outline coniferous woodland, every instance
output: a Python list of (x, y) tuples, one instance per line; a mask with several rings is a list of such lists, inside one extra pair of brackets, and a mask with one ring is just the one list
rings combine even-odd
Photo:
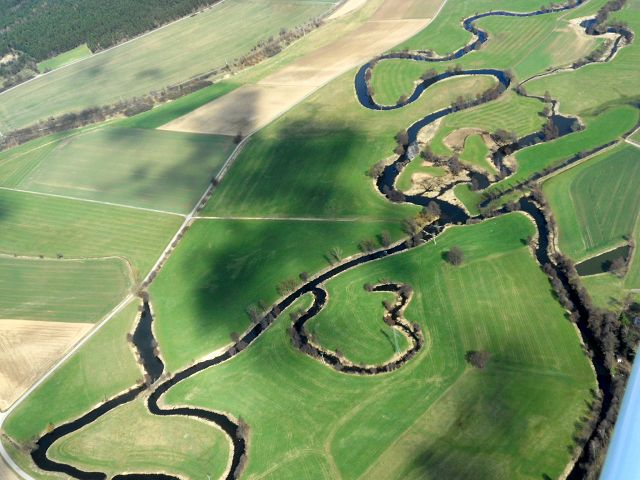
[(12, 52), (21, 52), (33, 60), (40, 61), (71, 49), (84, 43), (94, 52), (109, 47), (215, 3), (220, 0), (146, 0), (142, 2), (135, 0), (57, 0), (53, 2), (41, 0), (0, 0), (0, 56), (4, 56)]

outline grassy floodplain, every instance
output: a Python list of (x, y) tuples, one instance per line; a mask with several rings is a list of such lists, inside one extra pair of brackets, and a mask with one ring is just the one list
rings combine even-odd
[(92, 55), (91, 51), (85, 43), (77, 47), (48, 59), (42, 61), (37, 64), (39, 72), (44, 73), (56, 69)]
[[(285, 315), (254, 345), (232, 361), (183, 382), (168, 394), (169, 403), (191, 403), (241, 415), (252, 427), (247, 477), (269, 474), (278, 478), (439, 478), (443, 476), (526, 478), (557, 477), (569, 461), (568, 445), (594, 380), (576, 333), (551, 294), (548, 283), (521, 240), (534, 231), (530, 221), (522, 215), (514, 214), (475, 226), (449, 229), (437, 243), (357, 268), (329, 282), (330, 303), (362, 305), (361, 313), (370, 313), (371, 295), (362, 290), (362, 284), (384, 278), (412, 283), (417, 295), (406, 311), (407, 319), (421, 323), (428, 338), (425, 350), (403, 368), (391, 374), (374, 377), (343, 376), (294, 350), (286, 333), (289, 323)], [(486, 349), (492, 353), (491, 363), (483, 372), (465, 366), (464, 353), (471, 349)], [(455, 268), (445, 264), (441, 254), (458, 243), (468, 256), (464, 266)], [(364, 336), (379, 334), (378, 318), (358, 318)], [(325, 310), (316, 321), (340, 328), (346, 318), (335, 323), (337, 310)]]
[[(542, 105), (540, 101), (519, 96), (509, 90), (500, 99), (466, 110), (453, 113), (442, 119), (429, 143), (433, 151), (438, 155), (445, 157), (451, 156), (454, 152), (445, 144), (445, 140), (448, 135), (461, 128), (476, 128), (489, 133), (494, 132), (499, 129), (504, 129), (515, 132), (519, 137), (537, 131), (542, 127), (543, 119), (539, 114), (542, 109)], [(415, 173), (422, 172), (432, 174), (431, 170), (421, 166), (420, 159), (416, 159), (407, 166), (399, 177), (397, 183), (401, 190), (407, 190), (411, 185), (411, 176)], [(475, 192), (469, 206), (475, 211), (480, 198)], [(486, 168), (493, 168), (486, 162), (482, 162)], [(471, 200), (471, 196), (465, 196), (464, 202)], [(478, 145), (476, 150), (481, 151), (482, 147)]]
[(143, 400), (139, 399), (131, 403), (121, 406), (75, 434), (62, 439), (52, 447), (51, 456), (54, 460), (81, 466), (87, 469), (100, 470), (112, 475), (126, 471), (146, 473), (157, 473), (164, 472), (186, 478), (222, 478), (227, 466), (229, 451), (228, 439), (220, 430), (200, 420), (186, 417), (158, 417), (150, 414)]
[[(432, 69), (443, 71), (451, 65), (459, 65), (465, 69), (484, 68), (497, 68), (512, 71), (518, 79), (523, 80), (534, 74), (541, 73), (551, 67), (567, 65), (592, 51), (600, 41), (593, 37), (587, 36), (569, 25), (567, 18), (576, 12), (572, 11), (533, 17), (493, 17), (483, 18), (475, 23), (489, 34), (489, 40), (480, 51), (449, 62), (431, 63), (400, 59), (380, 62), (373, 71), (372, 84), (377, 99), (384, 104), (393, 104), (402, 95), (409, 94), (413, 89), (414, 82), (420, 81), (420, 75), (427, 70)], [(427, 34), (433, 26), (431, 25), (418, 35)], [(431, 36), (425, 46), (431, 47)], [(486, 11), (497, 8), (493, 4)], [(454, 48), (450, 48), (445, 53), (454, 52)], [(469, 34), (460, 27), (460, 31)], [(510, 10), (512, 6), (504, 6)], [(478, 8), (477, 12), (485, 11)]]
[(299, 274), (304, 271), (312, 274), (330, 265), (329, 260), (331, 250), (337, 248), (343, 258), (358, 252), (358, 243), (366, 239), (374, 239), (386, 229), (394, 239), (401, 236), (399, 223), (371, 222), (273, 221), (247, 220), (199, 220), (192, 227), (151, 287), (150, 292), (157, 318), (156, 331), (169, 371), (173, 371), (230, 342), (230, 332), (241, 332), (249, 326), (248, 307), (264, 302), (268, 306), (280, 297), (276, 287), (283, 281), (293, 279), (300, 283)]
[[(281, 28), (290, 28), (303, 23), (325, 12), (332, 4), (308, 0), (257, 0), (249, 2), (241, 0), (226, 0), (213, 8), (123, 45), (49, 74), (3, 94), (0, 104), (0, 131), (16, 129), (50, 116), (98, 105), (113, 103), (123, 97), (128, 98), (183, 81), (202, 73), (224, 66), (226, 61), (230, 61), (245, 54), (259, 42), (277, 34)], [(251, 28), (246, 28), (247, 19), (251, 19)]]
[(140, 280), (150, 269), (182, 222), (181, 217), (126, 208), (102, 205), (0, 189), (0, 252), (10, 255), (44, 256), (48, 258), (56, 258), (59, 253), (68, 258), (118, 256), (126, 258), (131, 263), (136, 280)]
[[(637, 86), (640, 81), (640, 72), (637, 66), (640, 62), (640, 47), (635, 39), (631, 44), (626, 46), (617, 53), (610, 63), (604, 64), (588, 65), (576, 71), (563, 73), (533, 80), (527, 84), (528, 92), (541, 95), (546, 91), (552, 92), (554, 97), (559, 99), (562, 110), (566, 112), (587, 113), (597, 112), (604, 105), (638, 98)], [(640, 30), (640, 6), (637, 1), (629, 1), (623, 10), (614, 13), (610, 18), (614, 20), (622, 20), (637, 35)], [(575, 89), (575, 85), (580, 85), (579, 89)]]
[(67, 260), (48, 260), (0, 257), (0, 319), (11, 319), (42, 320), (85, 323), (97, 321), (119, 303), (131, 286), (133, 280), (125, 262), (119, 258), (77, 261)]
[[(637, 190), (635, 180), (640, 174), (640, 150), (627, 144), (621, 144), (614, 149), (599, 155), (589, 161), (553, 177), (544, 183), (544, 190), (558, 223), (559, 235), (559, 246), (562, 252), (578, 262), (633, 240), (638, 243), (637, 221), (640, 210), (640, 195)], [(624, 279), (608, 273), (582, 279), (597, 304), (606, 307), (611, 305), (611, 300), (620, 300), (634, 289), (640, 288), (640, 259), (636, 247), (629, 269)]]
[(538, 100), (519, 96), (509, 90), (500, 99), (466, 110), (454, 113), (444, 118), (433, 138), (431, 145), (433, 150), (436, 154), (445, 156), (454, 153), (442, 142), (450, 133), (461, 128), (478, 128), (491, 134), (499, 129), (515, 132), (518, 137), (541, 130), (544, 120), (540, 114), (544, 105)]
[(462, 161), (492, 173), (496, 173), (495, 167), (491, 164), (487, 158), (489, 150), (484, 141), (480, 135), (470, 135), (465, 139), (464, 148), (460, 158)]
[(82, 132), (76, 135), (11, 155), (10, 151), (6, 153), (4, 161), (0, 158), (0, 185), (25, 190), (169, 211), (175, 213), (186, 213), (192, 209), (212, 178), (219, 170), (235, 146), (231, 137), (192, 134), (133, 128), (101, 128)]
[(490, 186), (486, 192), (497, 192), (508, 188), (521, 182), (536, 173), (560, 163), (581, 151), (588, 151), (609, 142), (614, 141), (633, 128), (638, 122), (640, 118), (640, 110), (631, 106), (623, 105), (608, 109), (596, 116), (583, 118), (587, 128), (582, 131), (576, 132), (552, 141), (543, 143), (521, 150), (515, 154), (517, 165), (516, 173), (505, 179)]
[(339, 351), (351, 361), (360, 364), (379, 364), (387, 362), (397, 353), (401, 353), (410, 346), (404, 335), (386, 325), (383, 320), (384, 307), (383, 301), (395, 302), (395, 295), (389, 292), (372, 292), (367, 302), (360, 301), (362, 285), (347, 285), (346, 298), (357, 300), (340, 303), (330, 300), (321, 318), (316, 316), (308, 322), (305, 328), (308, 333), (313, 336), (315, 342), (332, 351)]
[[(132, 330), (138, 311), (138, 303), (133, 301), (99, 331), (72, 357), (31, 394), (9, 417), (2, 427), (12, 441), (20, 445), (27, 446), (30, 440), (44, 432), (50, 424), (56, 425), (72, 419), (89, 410), (96, 404), (129, 388), (142, 378), (142, 371), (137, 367), (133, 353), (125, 339), (127, 333)], [(17, 450), (14, 456), (23, 469), (32, 470), (31, 461), (25, 451)]]
[(252, 137), (231, 171), (225, 178), (205, 209), (205, 213), (214, 215), (269, 216), (297, 216), (393, 218), (407, 215), (417, 210), (410, 206), (392, 205), (377, 192), (373, 183), (365, 174), (371, 165), (392, 155), (395, 145), (394, 134), (428, 113), (450, 105), (461, 90), (477, 92), (487, 88), (486, 78), (461, 77), (452, 79), (435, 86), (418, 101), (402, 109), (387, 112), (371, 111), (360, 107), (353, 93), (353, 71), (345, 74), (321, 89), (284, 116)]

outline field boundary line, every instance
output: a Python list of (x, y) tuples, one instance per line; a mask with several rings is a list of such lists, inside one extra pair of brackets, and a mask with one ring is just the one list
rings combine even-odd
[(77, 201), (98, 204), (110, 206), (126, 208), (156, 213), (185, 217), (185, 215), (183, 214), (161, 210), (116, 203), (82, 198), (64, 195), (33, 191), (9, 187), (0, 186), (0, 190), (13, 191), (21, 193), (31, 194)]
[[(552, 178), (584, 163), (605, 152), (607, 152), (617, 147), (627, 140), (619, 140), (607, 147), (591, 154), (583, 158), (578, 161), (571, 163), (559, 169), (552, 172), (545, 176), (539, 178), (537, 182), (541, 184)], [(637, 147), (640, 148), (640, 145)]]
[(138, 40), (187, 19), (204, 12), (224, 3), (227, 0), (220, 0), (213, 4), (184, 16), (159, 27), (148, 31), (116, 45), (92, 54), (91, 55), (77, 60), (52, 70), (48, 72), (39, 74), (28, 80), (1, 92), (0, 91), (0, 96), (38, 79), (76, 64), (88, 59), (93, 58)]
[(189, 213), (185, 216), (183, 222), (172, 237), (158, 259), (144, 278), (141, 283), (144, 289), (154, 278), (173, 252), (198, 212), (205, 207), (206, 203), (217, 187), (217, 186), (239, 155), (250, 138), (252, 134), (249, 134), (238, 143), (214, 178), (214, 181), (210, 182), (205, 190)]
[[(187, 215), (172, 213), (176, 215), (184, 217), (184, 221), (169, 242), (167, 246), (140, 285), (144, 288), (150, 283), (172, 253), (180, 240), (198, 213), (205, 205), (254, 133), (264, 128), (260, 127), (248, 133), (238, 144), (216, 175), (213, 182), (210, 182), (198, 201)], [(130, 293), (117, 305), (84, 337), (66, 354), (25, 392), (5, 411), (0, 413), (0, 430), (7, 417), (37, 388), (56, 371), (96, 334), (105, 324), (128, 305), (135, 297), (134, 293)], [(69, 199), (141, 210), (153, 211), (161, 213), (170, 213), (125, 205), (111, 204), (104, 202), (80, 199), (52, 194), (46, 194), (5, 187), (0, 187), (3, 190), (15, 191)], [(35, 480), (15, 463), (0, 440), (0, 455), (18, 476), (26, 480)], [(271, 124), (283, 115), (304, 101), (320, 88), (328, 84), (340, 75), (336, 75), (276, 117), (266, 124)], [(423, 28), (427, 28), (442, 10), (448, 0), (444, 0), (435, 14)], [(141, 36), (111, 48), (116, 48), (142, 37)], [(210, 8), (222, 4), (226, 0), (221, 0)], [(171, 23), (175, 23), (189, 17), (185, 17)], [(26, 82), (11, 88), (16, 88), (27, 83)], [(142, 34), (147, 35), (159, 29)], [(170, 26), (168, 24), (160, 28)], [(78, 61), (86, 60), (87, 57)], [(106, 50), (95, 55), (108, 51)], [(1, 93), (6, 93), (10, 89)]]
[[(258, 221), (262, 220), (267, 221), (285, 221), (318, 222), (349, 222), (366, 221), (368, 220), (356, 217), (331, 218), (309, 217), (287, 217), (265, 216), (255, 216), (257, 217), (243, 216), (195, 216), (193, 220), (227, 220), (250, 221), (254, 220)], [(370, 219), (369, 222), (376, 222), (376, 219)]]
[[(108, 313), (81, 339), (61, 358), (30, 387), (5, 411), (0, 413), (0, 427), (11, 413), (36, 389), (55, 372), (97, 333), (112, 318), (125, 308), (136, 297), (131, 292)], [(0, 455), (9, 466), (21, 477), (28, 480), (35, 480), (17, 465), (6, 450), (3, 443), (0, 440)]]

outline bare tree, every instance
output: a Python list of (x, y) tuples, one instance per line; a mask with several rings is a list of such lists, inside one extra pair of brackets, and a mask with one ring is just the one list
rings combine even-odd
[(455, 245), (447, 252), (446, 256), (449, 263), (455, 266), (462, 264), (464, 260), (464, 253), (460, 247)]
[(468, 351), (465, 356), (466, 361), (475, 367), (479, 369), (483, 369), (487, 364), (491, 356), (490, 352), (482, 351)]

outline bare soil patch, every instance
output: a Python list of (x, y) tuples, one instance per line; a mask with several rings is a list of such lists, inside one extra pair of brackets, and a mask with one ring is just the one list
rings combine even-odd
[(0, 319), (0, 410), (5, 410), (78, 341), (92, 328), (94, 324)]
[(358, 9), (364, 5), (367, 0), (348, 0), (339, 7), (339, 8), (328, 17), (328, 20), (332, 20), (346, 15)]
[(468, 136), (476, 134), (484, 134), (483, 130), (476, 128), (461, 128), (452, 132), (443, 139), (443, 142), (447, 147), (453, 151), (463, 150), (465, 141)]
[[(234, 135), (240, 132), (246, 135), (266, 125), (332, 79), (411, 37), (429, 24), (431, 18), (403, 19), (409, 8), (419, 4), (421, 0), (386, 0), (370, 20), (345, 36), (266, 77), (255, 85), (244, 86), (165, 125), (160, 129), (187, 132), (213, 134)], [(442, 1), (428, 0), (437, 9)]]
[(0, 478), (4, 480), (20, 480), (19, 478), (8, 465), (7, 465), (2, 457), (0, 457)]

